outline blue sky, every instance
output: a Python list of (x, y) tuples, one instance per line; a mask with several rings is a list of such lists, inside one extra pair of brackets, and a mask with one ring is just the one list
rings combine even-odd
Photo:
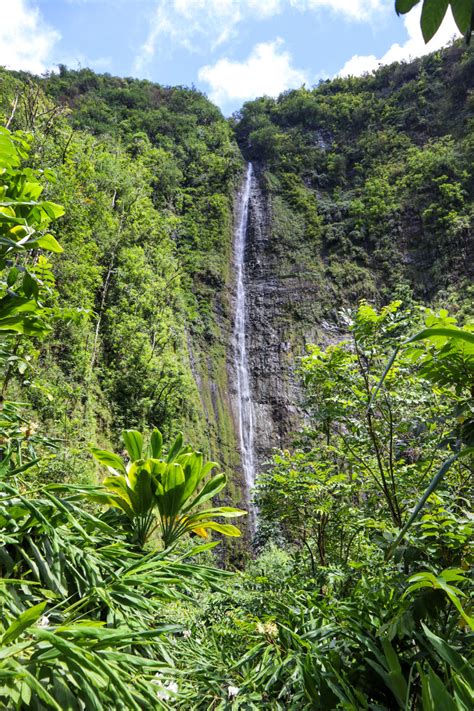
[(275, 95), (289, 88), (315, 84), (322, 78), (373, 71), (379, 64), (418, 56), (445, 44), (457, 33), (451, 16), (447, 16), (440, 31), (428, 47), (424, 45), (419, 27), (419, 8), (403, 18), (396, 17), (393, 0), (1, 0), (2, 4), (2, 24), (0, 28), (0, 65), (39, 72), (52, 71), (60, 62), (73, 68), (88, 66), (100, 72), (145, 78), (167, 85), (193, 85), (205, 92), (228, 115), (240, 107), (245, 100), (264, 94)]

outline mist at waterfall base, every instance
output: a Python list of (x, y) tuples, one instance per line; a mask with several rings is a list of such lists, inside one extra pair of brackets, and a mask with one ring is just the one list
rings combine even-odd
[(234, 240), (234, 256), (236, 275), (235, 319), (233, 332), (234, 342), (234, 362), (236, 385), (236, 403), (241, 464), (244, 477), (247, 503), (249, 510), (250, 531), (254, 533), (257, 525), (256, 509), (252, 502), (252, 490), (255, 484), (256, 468), (255, 447), (254, 443), (255, 435), (255, 423), (250, 380), (246, 330), (247, 320), (247, 299), (245, 273), (245, 253), (248, 229), (250, 197), (253, 179), (253, 169), (252, 164), (248, 163), (244, 182), (240, 197), (238, 209), (238, 216)]

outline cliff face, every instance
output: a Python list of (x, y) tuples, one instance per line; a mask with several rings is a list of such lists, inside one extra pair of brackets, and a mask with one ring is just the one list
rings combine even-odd
[(273, 447), (281, 447), (288, 444), (290, 433), (296, 428), (299, 394), (294, 370), (295, 362), (292, 343), (298, 336), (296, 329), (288, 329), (293, 305), (306, 299), (310, 296), (298, 274), (282, 273), (278, 245), (278, 236), (272, 231), (272, 207), (269, 199), (262, 190), (259, 183), (261, 176), (257, 173), (251, 189), (247, 246), (245, 258), (248, 301), (248, 347), (252, 384), (252, 393), (255, 418), (255, 447), (260, 466), (268, 457)]
[[(309, 265), (304, 232), (292, 219), (291, 210), (265, 189), (265, 174), (261, 167), (256, 166), (251, 186), (244, 267), (247, 302), (247, 326), (246, 335), (255, 426), (254, 441), (258, 470), (268, 462), (274, 448), (288, 447), (303, 417), (303, 400), (299, 376), (297, 371), (299, 359), (305, 352), (305, 345), (315, 341), (329, 343), (340, 337), (336, 326), (325, 321), (321, 309), (322, 293), (331, 287), (321, 279), (321, 257), (317, 253), (311, 254)], [(235, 382), (235, 367), (230, 363), (230, 382)], [(290, 243), (300, 240), (300, 248), (295, 250)], [(238, 394), (233, 387), (232, 395), (234, 403)]]
[(344, 321), (340, 312), (364, 299), (380, 304), (395, 298), (435, 305), (445, 304), (460, 314), (470, 311), (474, 257), (473, 224), (474, 177), (472, 170), (474, 156), (472, 91), (474, 79), (474, 54), (457, 46), (407, 65), (384, 68), (371, 77), (327, 82), (312, 91), (301, 89), (273, 99), (260, 99), (244, 106), (235, 129), (243, 154), (254, 163), (255, 173), (251, 189), (245, 263), (247, 298), (247, 342), (255, 424), (255, 447), (259, 468), (269, 459), (273, 447), (287, 447), (303, 416), (302, 397), (297, 374), (298, 361), (308, 342), (327, 344), (344, 336)]

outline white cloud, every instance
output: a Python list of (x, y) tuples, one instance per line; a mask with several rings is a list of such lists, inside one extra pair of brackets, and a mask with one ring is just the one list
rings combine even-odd
[(276, 96), (286, 89), (300, 86), (309, 80), (305, 72), (292, 66), (292, 58), (289, 52), (283, 49), (283, 41), (279, 38), (272, 42), (262, 43), (256, 45), (246, 60), (242, 62), (232, 61), (227, 58), (221, 58), (215, 64), (202, 67), (199, 71), (199, 80), (207, 83), (210, 87), (210, 99), (221, 106), (237, 100), (242, 101), (262, 95)]
[(380, 64), (386, 65), (395, 62), (407, 61), (434, 51), (446, 45), (455, 37), (459, 38), (460, 34), (456, 26), (450, 8), (438, 32), (428, 44), (424, 42), (420, 26), (421, 4), (404, 16), (404, 23), (408, 38), (403, 45), (397, 43), (392, 45), (388, 51), (379, 59), (374, 55), (355, 55), (347, 61), (343, 68), (338, 72), (338, 76), (359, 76), (377, 69)]
[(286, 9), (302, 12), (329, 11), (340, 15), (347, 21), (369, 21), (388, 8), (393, 12), (393, 0), (157, 0), (150, 21), (151, 28), (135, 59), (134, 69), (139, 73), (145, 71), (160, 45), (165, 48), (175, 45), (184, 47), (190, 51), (208, 50), (210, 44), (213, 49), (228, 41), (234, 36), (238, 25), (246, 19), (263, 20), (279, 14)]
[(330, 10), (335, 13), (343, 15), (347, 20), (368, 21), (372, 19), (375, 15), (384, 10), (389, 6), (393, 9), (393, 2), (388, 3), (387, 0), (289, 0), (289, 4), (302, 11), (311, 10)]
[(214, 48), (224, 43), (232, 36), (235, 26), (242, 20), (243, 14), (264, 17), (266, 13), (273, 13), (280, 0), (264, 0), (261, 4), (256, 0), (177, 0), (158, 0), (150, 21), (151, 28), (135, 59), (134, 68), (139, 74), (145, 70), (153, 58), (161, 42), (163, 47), (167, 49), (171, 46), (176, 45), (184, 47), (190, 51), (197, 51), (202, 42), (204, 50), (211, 44)]
[(54, 46), (60, 38), (59, 33), (53, 28), (45, 23), (40, 14), (39, 9), (27, 0), (8, 0), (2, 4), (1, 13), (0, 36), (0, 65), (19, 70), (25, 70), (40, 74), (51, 68), (51, 54)]

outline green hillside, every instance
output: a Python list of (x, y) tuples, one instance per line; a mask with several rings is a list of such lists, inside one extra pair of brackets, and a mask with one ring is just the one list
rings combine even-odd
[(424, 302), (435, 300), (439, 293), (456, 301), (472, 277), (473, 131), (473, 111), (474, 55), (457, 46), (411, 63), (382, 67), (372, 76), (324, 81), (315, 88), (290, 91), (276, 99), (262, 98), (246, 104), (236, 117), (235, 132), (244, 155), (262, 167), (264, 185), (272, 205), (272, 226), (281, 274), (301, 269), (318, 285), (311, 299), (320, 305), (316, 318), (329, 317), (341, 304), (352, 305), (362, 297), (381, 301), (405, 290)]
[(47, 167), (55, 172), (56, 180), (47, 184), (46, 195), (65, 206), (65, 215), (57, 227), (65, 253), (54, 260), (58, 304), (81, 310), (81, 316), (56, 325), (53, 336), (43, 345), (35, 375), (35, 387), (27, 391), (39, 416), (63, 442), (72, 457), (71, 476), (77, 478), (78, 457), (85, 477), (91, 476), (89, 457), (83, 458), (89, 440), (116, 442), (122, 427), (156, 425), (171, 436), (183, 428), (201, 448), (216, 455), (228, 466), (235, 462), (235, 443), (225, 400), (226, 378), (225, 353), (229, 304), (224, 289), (228, 285), (232, 232), (233, 192), (243, 164), (230, 128), (217, 109), (198, 92), (182, 88), (165, 88), (145, 82), (96, 75), (87, 69), (76, 72), (65, 70), (42, 81), (23, 74), (3, 73), (1, 77), (2, 112), (6, 118), (17, 96), (21, 97), (9, 128), (32, 132), (34, 139), (29, 161), (38, 168)]

